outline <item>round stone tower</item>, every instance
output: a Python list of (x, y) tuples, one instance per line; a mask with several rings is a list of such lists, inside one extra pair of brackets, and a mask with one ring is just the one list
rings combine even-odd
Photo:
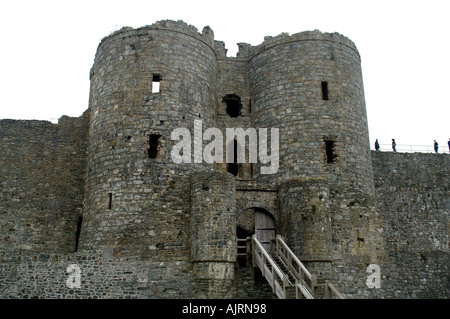
[[(330, 183), (344, 184), (363, 189), (373, 194), (373, 187), (368, 128), (361, 68), (360, 56), (353, 42), (341, 35), (324, 33), (314, 31), (295, 34), (291, 36), (284, 34), (274, 37), (267, 37), (261, 45), (251, 48), (249, 65), (252, 106), (252, 127), (279, 128), (280, 143), (279, 156), (280, 160), (278, 172), (274, 174), (258, 175), (256, 180), (260, 183), (275, 183), (291, 179), (327, 178)], [(261, 173), (258, 166), (255, 173)]]
[(213, 32), (209, 27), (205, 27), (202, 33), (198, 33), (196, 28), (179, 21), (162, 21), (137, 29), (124, 28), (103, 39), (99, 45), (91, 72), (90, 106), (91, 120), (84, 209), (79, 249), (114, 249), (115, 254), (148, 255), (158, 251), (162, 254), (175, 250), (189, 250), (189, 219), (184, 218), (189, 214), (189, 173), (200, 170), (210, 170), (210, 165), (202, 163), (175, 163), (171, 156), (172, 147), (176, 142), (170, 138), (175, 128), (186, 127), (194, 139), (194, 120), (202, 120), (205, 127), (214, 127), (216, 114), (215, 97), (217, 65)]
[(280, 206), (280, 231), (296, 255), (313, 271), (318, 271), (319, 278), (334, 280), (344, 285), (346, 275), (362, 279), (357, 282), (363, 282), (365, 265), (378, 261), (380, 220), (374, 205), (374, 188), (360, 56), (353, 42), (341, 35), (315, 31), (267, 38), (261, 45), (249, 48), (249, 73), (252, 105), (251, 124), (256, 128), (279, 128), (279, 168), (275, 174), (261, 174), (260, 165), (269, 165), (257, 163), (254, 175), (258, 184), (278, 186)]

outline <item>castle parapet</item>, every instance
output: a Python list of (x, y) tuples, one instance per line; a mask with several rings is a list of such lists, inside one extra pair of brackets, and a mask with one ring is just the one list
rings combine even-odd
[(353, 41), (341, 34), (337, 33), (332, 33), (322, 32), (318, 30), (312, 31), (306, 31), (297, 33), (290, 35), (287, 33), (282, 33), (274, 37), (270, 36), (266, 36), (261, 44), (251, 47), (249, 54), (251, 56), (255, 55), (262, 51), (275, 47), (279, 45), (288, 43), (292, 42), (307, 41), (323, 41), (334, 42), (345, 46), (356, 52), (359, 57), (359, 53), (356, 46)]

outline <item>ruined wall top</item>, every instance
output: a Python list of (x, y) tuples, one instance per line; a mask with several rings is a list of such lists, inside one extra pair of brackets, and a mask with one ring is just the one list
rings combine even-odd
[[(196, 27), (188, 24), (181, 20), (163, 20), (135, 29), (131, 27), (124, 27), (119, 30), (113, 32), (101, 40), (99, 46), (110, 38), (120, 35), (124, 37), (133, 36), (139, 36), (150, 35), (149, 30), (168, 30), (183, 33), (207, 44), (214, 50), (219, 58), (226, 58), (226, 54), (227, 50), (224, 42), (220, 41), (214, 40), (214, 32), (209, 26), (205, 26), (200, 34)], [(336, 32), (332, 33), (322, 32), (318, 30), (312, 31), (304, 31), (290, 35), (287, 33), (282, 33), (276, 36), (266, 36), (261, 44), (254, 46), (247, 43), (237, 43), (239, 49), (236, 58), (249, 58), (263, 51), (277, 46), (277, 45), (300, 41), (326, 41), (338, 43), (348, 47), (359, 55), (357, 48), (353, 41), (343, 35)]]
[(297, 33), (290, 35), (287, 33), (282, 33), (274, 37), (270, 36), (266, 36), (261, 44), (254, 46), (244, 43), (238, 43), (239, 50), (237, 57), (245, 58), (246, 57), (250, 58), (255, 55), (261, 52), (277, 46), (282, 44), (286, 44), (291, 42), (306, 41), (312, 41), (333, 42), (341, 44), (349, 48), (354, 51), (359, 55), (357, 48), (353, 41), (346, 37), (338, 33), (330, 33), (322, 32), (318, 30), (312, 31), (306, 31)]
[(135, 29), (131, 27), (124, 27), (119, 30), (113, 32), (109, 35), (103, 38), (100, 43), (99, 46), (110, 38), (118, 35), (122, 35), (123, 37), (134, 36), (141, 36), (148, 35), (150, 30), (168, 30), (183, 33), (204, 42), (213, 48), (214, 44), (214, 32), (209, 26), (205, 26), (202, 31), (202, 33), (199, 33), (198, 29), (194, 26), (186, 23), (180, 20), (176, 21), (172, 20), (162, 20), (154, 23), (150, 25), (148, 25)]

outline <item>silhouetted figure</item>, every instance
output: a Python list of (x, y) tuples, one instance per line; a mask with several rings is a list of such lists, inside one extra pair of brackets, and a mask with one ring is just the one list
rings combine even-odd
[(438, 142), (437, 144), (436, 140), (434, 140), (434, 149), (437, 154), (438, 152)]
[(393, 152), (397, 152), (396, 149), (396, 144), (395, 139), (392, 139), (392, 146)]
[(449, 149), (449, 154), (450, 152), (450, 139), (449, 137), (448, 145)]
[(376, 139), (375, 144), (375, 150), (378, 151), (379, 151), (380, 147), (379, 142), (378, 144), (378, 139)]

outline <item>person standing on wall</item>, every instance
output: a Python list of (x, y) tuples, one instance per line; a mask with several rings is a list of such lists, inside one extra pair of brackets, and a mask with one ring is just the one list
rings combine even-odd
[(449, 137), (448, 145), (449, 149), (449, 154), (450, 152), (450, 139)]
[(436, 140), (434, 140), (434, 149), (437, 154), (438, 152), (438, 142), (437, 144)]
[[(380, 147), (379, 142), (378, 144), (378, 139), (376, 139), (375, 144), (375, 150), (378, 151), (379, 151)], [(450, 145), (450, 140), (449, 142), (449, 147)]]
[(392, 146), (393, 152), (396, 152), (396, 144), (395, 139), (392, 139)]

